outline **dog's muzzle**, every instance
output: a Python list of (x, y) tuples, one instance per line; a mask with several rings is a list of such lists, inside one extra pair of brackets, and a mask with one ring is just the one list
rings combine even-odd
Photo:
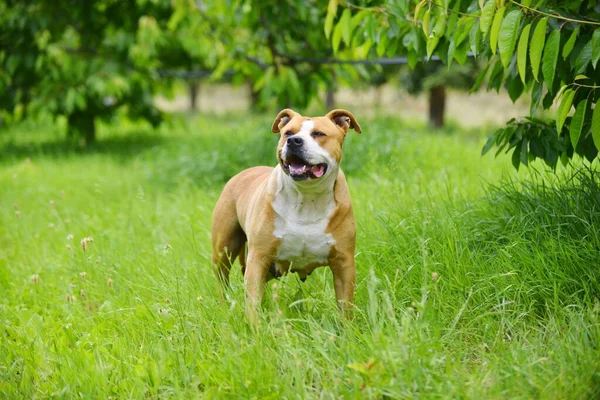
[(287, 147), (283, 161), (283, 170), (291, 176), (295, 181), (318, 179), (322, 177), (326, 174), (328, 167), (326, 163), (313, 164), (307, 161), (306, 153), (303, 147), (304, 141), (301, 137), (291, 137), (286, 141)]

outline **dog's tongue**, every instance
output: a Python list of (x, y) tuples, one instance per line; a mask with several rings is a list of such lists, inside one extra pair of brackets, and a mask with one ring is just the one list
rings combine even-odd
[(289, 165), (289, 170), (290, 174), (295, 175), (301, 175), (306, 173), (307, 171), (307, 165), (298, 163), (294, 163)]
[(322, 164), (318, 164), (320, 165), (315, 165), (311, 167), (311, 171), (313, 175), (317, 178), (319, 178), (323, 176), (325, 171), (325, 166)]

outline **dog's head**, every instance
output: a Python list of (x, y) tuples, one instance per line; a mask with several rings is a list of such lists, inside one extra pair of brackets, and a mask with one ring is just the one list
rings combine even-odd
[(284, 109), (276, 117), (272, 126), (272, 132), (281, 134), (277, 151), (277, 159), (283, 171), (296, 181), (317, 180), (337, 171), (342, 155), (342, 145), (348, 129), (353, 129), (360, 134), (362, 129), (351, 112), (341, 109), (333, 110), (321, 117), (309, 117), (303, 116), (290, 109)]

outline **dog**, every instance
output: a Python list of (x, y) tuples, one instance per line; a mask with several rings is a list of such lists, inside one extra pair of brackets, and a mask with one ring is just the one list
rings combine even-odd
[(237, 256), (242, 267), (246, 292), (246, 314), (256, 320), (256, 309), (262, 300), (267, 280), (295, 271), (303, 282), (317, 267), (329, 266), (333, 274), (335, 293), (340, 311), (347, 315), (353, 303), (355, 284), (355, 249), (356, 227), (350, 196), (345, 177), (340, 167), (343, 143), (348, 130), (352, 129), (361, 134), (361, 127), (351, 112), (341, 109), (332, 110), (324, 116), (316, 117), (303, 116), (290, 109), (283, 109), (276, 117), (272, 125), (272, 132), (280, 135), (277, 150), (277, 167), (258, 166), (247, 169), (228, 180), (215, 207), (212, 218), (212, 263), (217, 278), (224, 287), (228, 287), (231, 267)]

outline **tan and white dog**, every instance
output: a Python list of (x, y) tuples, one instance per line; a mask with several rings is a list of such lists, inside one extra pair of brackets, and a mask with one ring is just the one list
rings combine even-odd
[(215, 207), (212, 220), (213, 265), (216, 275), (223, 285), (228, 286), (231, 264), (239, 256), (246, 286), (246, 310), (253, 318), (256, 307), (262, 299), (266, 280), (294, 271), (303, 281), (317, 267), (329, 265), (333, 274), (335, 293), (342, 313), (352, 305), (355, 285), (355, 264), (354, 259), (356, 227), (349, 193), (344, 175), (340, 168), (343, 141), (349, 128), (361, 133), (359, 124), (350, 112), (340, 109), (334, 110), (322, 117), (304, 117), (288, 108), (278, 113), (272, 125), (272, 132), (280, 134), (277, 152), (278, 165), (274, 168), (261, 166), (247, 169), (233, 177), (226, 185)]

